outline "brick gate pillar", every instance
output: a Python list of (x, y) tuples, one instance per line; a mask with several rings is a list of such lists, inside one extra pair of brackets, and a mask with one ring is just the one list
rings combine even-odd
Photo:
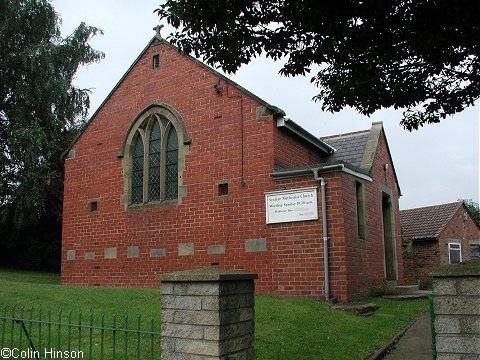
[(245, 360), (254, 359), (254, 279), (259, 277), (255, 274), (250, 274), (212, 268), (202, 268), (193, 270), (173, 273), (160, 276), (162, 336), (161, 342), (162, 352), (161, 358), (165, 360), (182, 359), (214, 359)]

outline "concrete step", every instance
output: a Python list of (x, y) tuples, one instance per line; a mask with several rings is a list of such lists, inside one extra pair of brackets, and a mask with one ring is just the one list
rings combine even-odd
[(396, 286), (394, 287), (402, 293), (400, 294), (414, 294), (419, 292), (419, 286), (417, 285), (402, 285), (400, 286)]
[(406, 294), (394, 295), (386, 295), (381, 297), (385, 299), (396, 300), (401, 300), (399, 301), (406, 300), (414, 300), (424, 298), (428, 298), (430, 292), (424, 291), (418, 291), (420, 292)]

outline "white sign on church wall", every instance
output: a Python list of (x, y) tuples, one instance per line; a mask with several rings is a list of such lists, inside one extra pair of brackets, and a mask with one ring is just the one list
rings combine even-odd
[(310, 220), (314, 220), (318, 219), (317, 197), (317, 187), (312, 187), (310, 188), (306, 188), (290, 190), (285, 190), (265, 193), (266, 219), (267, 224), (299, 221)]

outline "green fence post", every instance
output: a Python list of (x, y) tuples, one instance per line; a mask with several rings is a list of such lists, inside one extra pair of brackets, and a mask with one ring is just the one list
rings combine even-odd
[(11, 318), (12, 318), (11, 322), (10, 337), (10, 344), (9, 348), (12, 349), (13, 347), (13, 343), (14, 327), (14, 323), (15, 313), (16, 305), (13, 305), (12, 308), (12, 313)]
[(60, 349), (61, 347), (61, 338), (62, 314), (62, 309), (59, 309), (58, 314), (57, 332), (57, 348)]
[(140, 338), (141, 324), (141, 314), (138, 314), (137, 317), (137, 360), (140, 360)]
[[(20, 326), (19, 331), (19, 347), (20, 353), (23, 349), (23, 330), (22, 326)], [(24, 306), (21, 306), (20, 311), (20, 319), (22, 323), (19, 324), (21, 324), (23, 323), (24, 311)]]
[(32, 338), (33, 332), (32, 334), (33, 320), (33, 315), (34, 309), (32, 305), (29, 309), (29, 331), (28, 329), (29, 336), (30, 338), (29, 343), (32, 344)]
[(100, 342), (101, 347), (100, 350), (101, 354), (100, 359), (103, 360), (104, 358), (104, 340), (105, 324), (104, 319), (105, 321), (105, 314), (103, 311), (101, 314), (101, 344)]
[(30, 339), (29, 338), (28, 342), (31, 348), (34, 348), (32, 344), (33, 344), (32, 340), (33, 332), (32, 334), (33, 320), (33, 306), (30, 306), (30, 309), (28, 309), (30, 314), (28, 317), (28, 335)]
[(93, 309), (90, 310), (89, 329), (89, 359), (91, 360), (92, 358), (93, 339), (93, 319), (94, 313)]
[(155, 354), (154, 347), (154, 317), (152, 316), (150, 320), (150, 326), (151, 330), (150, 339), (150, 359), (153, 360), (154, 358), (154, 352)]
[(6, 326), (6, 317), (7, 305), (3, 305), (2, 308), (3, 309), (2, 314), (2, 329), (0, 345), (2, 349), (4, 346), (4, 341)]
[(39, 314), (38, 329), (39, 338), (38, 343), (38, 349), (41, 349), (42, 347), (42, 312), (42, 308), (43, 307), (39, 306), (38, 311)]
[(73, 311), (74, 310), (70, 309), (68, 315), (68, 325), (67, 342), (67, 349), (70, 354), (71, 351), (71, 337), (72, 319), (72, 315)]
[(112, 355), (112, 359), (115, 360), (116, 356), (116, 313), (114, 312), (112, 316), (113, 318), (113, 342), (112, 347), (113, 345)]
[(48, 323), (47, 330), (48, 328), (47, 341), (47, 349), (51, 350), (51, 310), (52, 310), (50, 306), (49, 306), (47, 311), (48, 317)]
[(77, 349), (79, 353), (81, 350), (82, 331), (82, 311), (79, 312), (78, 330), (78, 347)]
[(128, 358), (128, 313), (126, 312), (124, 316), (124, 317), (125, 338), (124, 355), (124, 359), (127, 360)]
[(434, 299), (434, 294), (430, 294), (429, 297), (430, 312), (431, 328), (432, 343), (431, 344), (433, 359), (434, 360), (438, 359), (437, 358), (436, 345), (436, 341), (435, 320)]

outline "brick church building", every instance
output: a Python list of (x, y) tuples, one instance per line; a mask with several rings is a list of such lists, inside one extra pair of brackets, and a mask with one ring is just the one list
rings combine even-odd
[(156, 277), (162, 273), (208, 266), (257, 273), (256, 293), (282, 296), (336, 299), (343, 302), (363, 297), (386, 279), (398, 283), (404, 282), (398, 202), (400, 190), (382, 124), (375, 122), (369, 130), (323, 138), (312, 135), (288, 118), (280, 108), (271, 105), (194, 58), (181, 54), (157, 33), (95, 113), (65, 155), (65, 176), (62, 249), (62, 284), (73, 285), (158, 287)]

